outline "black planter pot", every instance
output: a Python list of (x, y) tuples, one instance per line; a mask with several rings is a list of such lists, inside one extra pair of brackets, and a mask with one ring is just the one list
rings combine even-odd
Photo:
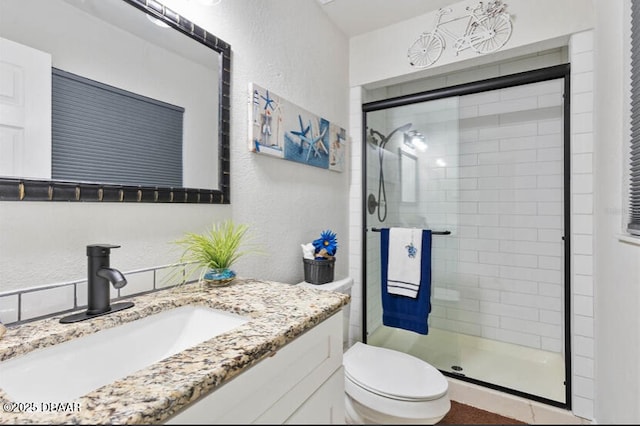
[(324, 284), (334, 280), (335, 258), (330, 260), (326, 259), (309, 259), (303, 258), (304, 272), (305, 281), (312, 284)]

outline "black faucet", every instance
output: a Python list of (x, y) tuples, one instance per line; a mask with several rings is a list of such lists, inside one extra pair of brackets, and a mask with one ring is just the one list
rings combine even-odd
[(110, 283), (117, 289), (124, 287), (128, 282), (122, 273), (116, 269), (110, 267), (109, 255), (112, 248), (118, 248), (121, 246), (108, 244), (95, 244), (87, 246), (88, 266), (88, 302), (87, 311), (65, 317), (60, 320), (61, 323), (71, 323), (81, 321), (132, 307), (134, 304), (131, 302), (123, 302), (110, 305)]

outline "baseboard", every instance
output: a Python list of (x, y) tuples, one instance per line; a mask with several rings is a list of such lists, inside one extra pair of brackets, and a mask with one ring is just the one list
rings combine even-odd
[(518, 420), (530, 424), (592, 424), (591, 421), (574, 415), (571, 411), (533, 401), (509, 394), (448, 377), (450, 399), (468, 405)]

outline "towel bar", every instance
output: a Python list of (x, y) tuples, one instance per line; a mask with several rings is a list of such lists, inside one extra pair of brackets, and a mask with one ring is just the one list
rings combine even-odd
[[(450, 235), (451, 233), (452, 232), (447, 230), (445, 231), (432, 231), (432, 235)], [(380, 232), (381, 230), (382, 229), (378, 228), (373, 227), (372, 229), (371, 227), (371, 231), (376, 232)]]

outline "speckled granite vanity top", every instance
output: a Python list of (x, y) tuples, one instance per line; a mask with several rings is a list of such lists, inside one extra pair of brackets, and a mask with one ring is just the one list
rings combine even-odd
[[(36, 349), (52, 345), (177, 307), (187, 305), (201, 305), (239, 314), (252, 319), (237, 328), (161, 361), (111, 384), (100, 388), (72, 401), (66, 412), (9, 412), (5, 409), (0, 414), (0, 424), (44, 423), (48, 424), (159, 424), (195, 400), (214, 389), (332, 315), (349, 302), (348, 295), (274, 282), (239, 278), (227, 287), (214, 288), (191, 284), (178, 289), (168, 289), (127, 299), (136, 303), (132, 308), (74, 324), (62, 324), (58, 321), (63, 315), (8, 328), (6, 335), (0, 341), (0, 362)], [(0, 388), (0, 400), (4, 403), (11, 403), (4, 392)]]

